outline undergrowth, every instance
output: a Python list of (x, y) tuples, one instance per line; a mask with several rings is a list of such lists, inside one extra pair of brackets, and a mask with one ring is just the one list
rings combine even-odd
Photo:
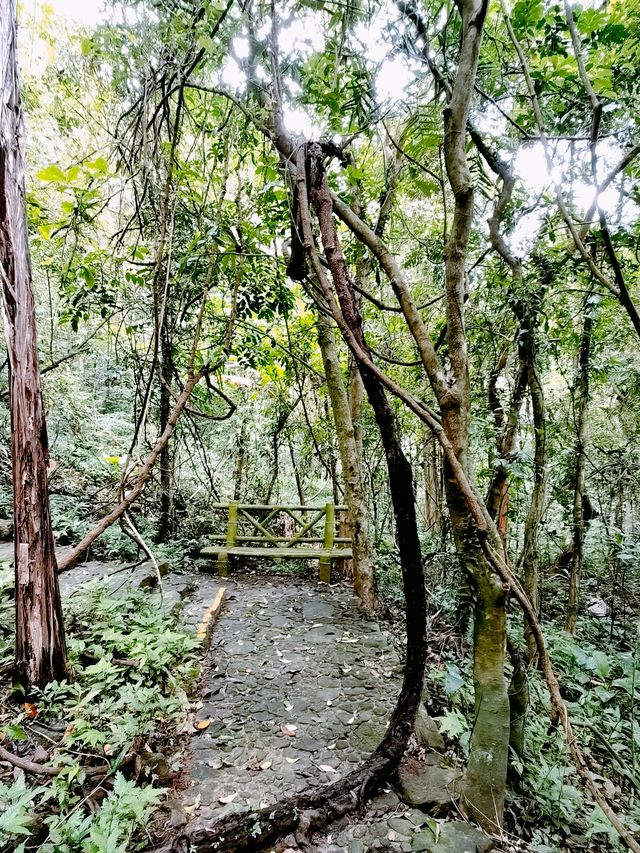
[[(0, 777), (0, 851), (20, 853), (120, 853), (148, 848), (149, 840), (144, 831), (163, 794), (160, 787), (178, 773), (180, 761), (180, 732), (186, 730), (188, 695), (198, 673), (195, 653), (197, 638), (177, 627), (176, 618), (146, 591), (127, 589), (111, 596), (102, 583), (92, 582), (67, 599), (65, 613), (72, 680), (51, 683), (29, 703), (21, 702), (18, 691), (5, 688), (0, 719), (0, 742), (12, 753), (59, 769), (54, 777), (8, 772)], [(0, 591), (0, 623), (5, 627), (13, 608), (8, 581)], [(10, 636), (3, 630), (0, 638), (0, 666), (12, 653)], [(166, 771), (161, 775), (156, 772), (160, 762)]]
[[(608, 627), (584, 618), (579, 625), (576, 638), (552, 625), (546, 626), (545, 634), (571, 719), (594, 776), (632, 834), (640, 834), (640, 724), (636, 718), (640, 700), (640, 634), (633, 645), (618, 637), (610, 641)], [(506, 835), (527, 843), (526, 849), (532, 853), (563, 853), (567, 851), (623, 851), (616, 832), (585, 792), (569, 756), (563, 733), (550, 725), (550, 704), (547, 689), (538, 670), (529, 671), (530, 706), (527, 715), (524, 759), (511, 754), (512, 777)], [(460, 654), (455, 642), (439, 642), (439, 633), (449, 631), (439, 620), (444, 613), (455, 622), (447, 591), (441, 590), (442, 596), (434, 609), (437, 619), (430, 634), (430, 644), (438, 664), (427, 668), (428, 705), (451, 752), (463, 761), (467, 758), (473, 715), (472, 663), (469, 655)], [(602, 652), (603, 634), (607, 633), (607, 653)]]

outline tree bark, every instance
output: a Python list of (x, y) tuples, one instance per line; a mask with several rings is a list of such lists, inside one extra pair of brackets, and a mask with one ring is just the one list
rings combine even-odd
[(441, 462), (438, 444), (432, 432), (425, 428), (423, 438), (423, 466), (425, 497), (424, 506), (424, 518), (426, 530), (434, 536), (441, 534), (443, 526), (442, 507)]
[(8, 354), (14, 513), (16, 636), (15, 675), (28, 693), (54, 680), (63, 680), (67, 675), (66, 650), (62, 611), (51, 522), (47, 479), (48, 445), (38, 363), (35, 306), (32, 283), (25, 205), (25, 177), (23, 121), (18, 82), (16, 0), (0, 0), (0, 274), (2, 282), (5, 335)]
[(586, 446), (588, 435), (588, 415), (590, 358), (593, 323), (593, 308), (586, 302), (579, 356), (578, 376), (575, 390), (574, 413), (576, 432), (575, 461), (572, 538), (572, 548), (565, 625), (565, 630), (571, 634), (575, 634), (577, 625), (577, 615), (579, 606), (585, 530), (584, 500), (585, 489)]
[[(159, 514), (157, 536), (157, 541), (161, 543), (167, 541), (175, 532), (174, 469), (174, 455), (171, 445), (167, 442), (160, 453), (159, 465), (160, 481)], [(167, 304), (163, 313), (163, 319), (161, 328), (159, 332), (161, 340), (159, 369), (161, 378), (159, 406), (159, 431), (161, 435), (166, 428), (171, 411), (171, 387), (173, 379), (174, 369), (173, 349), (170, 338), (169, 323), (169, 309)]]
[(368, 529), (368, 510), (365, 497), (363, 474), (361, 463), (362, 457), (358, 450), (354, 425), (335, 340), (334, 323), (319, 310), (318, 315), (318, 339), (322, 355), (328, 392), (334, 420), (345, 489), (345, 498), (348, 509), (349, 524), (352, 541), (355, 592), (369, 611), (373, 610), (376, 602), (373, 571), (373, 558)]

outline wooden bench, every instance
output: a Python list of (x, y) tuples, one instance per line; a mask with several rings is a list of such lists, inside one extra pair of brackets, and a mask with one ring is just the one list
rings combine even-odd
[[(227, 512), (227, 532), (210, 537), (215, 541), (221, 541), (219, 545), (208, 546), (201, 549), (199, 556), (217, 560), (218, 575), (227, 577), (229, 556), (282, 559), (318, 559), (320, 566), (320, 580), (329, 584), (331, 579), (331, 568), (333, 560), (352, 559), (351, 538), (336, 536), (336, 513), (345, 511), (346, 507), (328, 503), (323, 506), (296, 506), (252, 505), (231, 502), (227, 504), (213, 504), (213, 509)], [(282, 530), (274, 530), (273, 525), (284, 519), (289, 517), (292, 530), (289, 535), (283, 535)], [(322, 524), (322, 536), (318, 530)], [(293, 527), (299, 528), (295, 533)]]

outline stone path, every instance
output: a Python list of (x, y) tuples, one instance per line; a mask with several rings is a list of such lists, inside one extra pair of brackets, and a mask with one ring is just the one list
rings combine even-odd
[[(312, 784), (329, 783), (352, 769), (379, 744), (397, 696), (403, 669), (391, 637), (363, 614), (357, 599), (345, 587), (330, 587), (309, 580), (244, 576), (225, 580), (227, 601), (213, 630), (208, 669), (203, 680), (202, 702), (192, 743), (192, 762), (186, 773), (191, 782), (182, 795), (183, 805), (197, 823), (199, 816), (208, 821), (237, 810), (263, 807)], [(454, 769), (439, 769), (444, 757), (432, 748), (433, 730), (421, 738), (423, 761), (417, 762), (428, 777), (422, 808), (408, 806), (390, 786), (374, 800), (364, 817), (351, 816), (312, 839), (316, 853), (364, 853), (371, 850), (410, 853), (479, 853), (492, 849), (491, 841), (475, 827), (459, 821), (439, 822), (432, 817), (434, 805), (442, 815), (451, 802), (450, 782), (460, 774)], [(298, 849), (294, 836), (281, 840), (275, 850), (291, 853)], [(440, 786), (430, 779), (429, 770), (447, 777)], [(422, 709), (423, 727), (435, 726)], [(437, 747), (445, 745), (436, 731)]]
[(229, 581), (227, 603), (213, 633), (210, 666), (197, 719), (209, 725), (193, 738), (192, 785), (184, 796), (187, 806), (198, 802), (211, 808), (208, 814), (221, 815), (229, 811), (270, 804), (285, 794), (304, 789), (311, 783), (328, 782), (351, 769), (378, 744), (384, 732), (396, 695), (402, 669), (391, 639), (363, 615), (351, 593), (339, 587), (328, 587), (291, 578), (270, 580), (264, 578)]

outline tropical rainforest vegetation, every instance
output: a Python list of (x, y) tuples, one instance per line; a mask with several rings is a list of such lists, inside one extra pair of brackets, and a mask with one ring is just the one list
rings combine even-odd
[[(388, 3), (347, 0), (165, 0), (108, 4), (87, 24), (73, 22), (73, 7), (23, 4), (14, 50), (14, 0), (0, 0), (0, 252), (7, 347), (0, 412), (0, 514), (14, 521), (16, 549), (16, 645), (6, 632), (4, 675), (16, 677), (12, 696), (57, 708), (74, 700), (68, 690), (112, 689), (94, 662), (123, 643), (113, 638), (127, 608), (142, 613), (145, 598), (115, 603), (98, 588), (82, 595), (64, 627), (56, 572), (72, 571), (90, 547), (93, 558), (132, 560), (141, 552), (177, 564), (194, 557), (222, 522), (213, 504), (344, 504), (354, 560), (342, 571), (368, 611), (406, 631), (405, 679), (385, 738), (362, 769), (270, 815), (282, 833), (307, 809), (329, 821), (376, 791), (404, 754), (423, 690), (465, 772), (464, 811), (483, 828), (524, 851), (640, 849), (640, 526), (640, 291), (640, 130), (639, 125), (640, 3), (591, 0), (398, 0)], [(132, 793), (124, 771), (91, 828), (72, 793), (73, 773), (59, 777), (46, 839), (30, 848), (29, 804), (43, 793), (20, 780), (0, 787), (12, 824), (0, 816), (0, 841), (8, 850), (147, 850), (132, 829), (158, 800), (155, 792)], [(159, 642), (148, 662), (150, 680), (170, 665), (177, 673), (160, 709), (168, 726), (194, 673), (191, 640), (179, 631), (164, 637), (151, 612), (140, 625)], [(148, 729), (160, 698), (152, 696), (153, 710), (104, 738), (74, 738), (86, 748), (119, 750)], [(250, 814), (211, 829), (232, 850), (256, 819)], [(8, 710), (3, 731), (7, 741), (20, 737), (20, 721)], [(63, 838), (58, 816), (73, 805), (76, 822)], [(26, 126), (26, 194), (21, 189), (22, 117)], [(77, 676), (83, 654), (94, 647), (90, 669)], [(268, 814), (254, 843), (271, 838)], [(34, 297), (38, 341), (28, 330)], [(133, 672), (126, 690), (144, 689)], [(67, 546), (56, 567), (53, 544)], [(23, 238), (25, 216), (31, 267)]]

